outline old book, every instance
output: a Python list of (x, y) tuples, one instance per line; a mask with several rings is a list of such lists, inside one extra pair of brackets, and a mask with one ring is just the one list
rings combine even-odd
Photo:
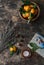
[(29, 41), (28, 47), (33, 50), (33, 51), (37, 53), (44, 58), (44, 37), (41, 35), (37, 33), (36, 33), (30, 42)]

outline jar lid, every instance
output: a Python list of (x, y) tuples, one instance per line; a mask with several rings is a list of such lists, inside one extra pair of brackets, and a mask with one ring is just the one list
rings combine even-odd
[(27, 58), (31, 56), (31, 52), (30, 49), (26, 49), (22, 50), (22, 56), (25, 58)]

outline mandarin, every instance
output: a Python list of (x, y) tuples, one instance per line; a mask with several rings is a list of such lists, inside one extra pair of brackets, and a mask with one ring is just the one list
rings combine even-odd
[(16, 46), (13, 46), (13, 51), (16, 52), (17, 50)]
[(31, 10), (32, 15), (33, 14), (35, 13), (35, 9), (33, 7)]
[(10, 52), (14, 51), (13, 50), (12, 46), (11, 48), (10, 46)]
[(25, 18), (29, 17), (29, 13), (24, 13), (26, 14), (23, 14), (24, 19)]
[(27, 11), (29, 11), (29, 6), (27, 4), (25, 7), (24, 5), (24, 10)]

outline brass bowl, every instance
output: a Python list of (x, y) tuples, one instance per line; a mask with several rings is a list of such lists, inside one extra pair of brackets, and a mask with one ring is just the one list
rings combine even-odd
[[(34, 2), (31, 2), (31, 4), (35, 4), (37, 8), (38, 12), (36, 16), (32, 19), (30, 20), (33, 21), (34, 21), (39, 17), (40, 13), (40, 9), (38, 5)], [(20, 11), (19, 10), (19, 14), (21, 18), (22, 19), (26, 21), (28, 21), (28, 19), (23, 18)], [(21, 7), (25, 5), (26, 4), (22, 4), (22, 6)]]

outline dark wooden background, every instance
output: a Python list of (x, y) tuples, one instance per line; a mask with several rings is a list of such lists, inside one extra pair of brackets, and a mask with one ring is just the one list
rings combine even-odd
[[(33, 37), (33, 35), (37, 32), (41, 34), (44, 35), (44, 0), (30, 0), (36, 2), (39, 6), (40, 7), (40, 15), (39, 18), (35, 21), (28, 24), (25, 23), (21, 23), (16, 26), (19, 27), (17, 29), (19, 28), (18, 32), (20, 31), (20, 33), (23, 27), (24, 29), (26, 29), (25, 32), (28, 31), (26, 34), (28, 34), (29, 33), (29, 40), (27, 40), (28, 41), (31, 40), (32, 37)], [(1, 26), (1, 23), (3, 21), (6, 22), (8, 19), (11, 19), (12, 16), (15, 14), (16, 17), (17, 17), (17, 19), (16, 20), (17, 20), (17, 23), (19, 21), (19, 22), (23, 22), (24, 20), (21, 19), (18, 13), (18, 15), (17, 14), (15, 14), (15, 12), (17, 13), (17, 9), (21, 6), (17, 6), (20, 5), (19, 3), (21, 2), (21, 0), (2, 0), (0, 2), (2, 6), (2, 8), (0, 8), (0, 16), (2, 18), (2, 20), (0, 20), (0, 26)], [(33, 56), (30, 58), (29, 59), (23, 59), (20, 62), (17, 63), (15, 63), (11, 61), (6, 63), (6, 65), (44, 65), (44, 59), (42, 57), (35, 53), (33, 54)], [(11, 3), (15, 3), (15, 7), (14, 6), (10, 6), (8, 5), (9, 2), (10, 1)], [(4, 6), (8, 6), (9, 7), (9, 9)], [(16, 9), (16, 11), (15, 12), (14, 11), (10, 11)], [(2, 13), (5, 12), (5, 14)], [(5, 18), (4, 17), (5, 16)], [(6, 16), (8, 16), (6, 17)], [(18, 20), (17, 19), (18, 19)], [(7, 23), (6, 23), (7, 24)]]

